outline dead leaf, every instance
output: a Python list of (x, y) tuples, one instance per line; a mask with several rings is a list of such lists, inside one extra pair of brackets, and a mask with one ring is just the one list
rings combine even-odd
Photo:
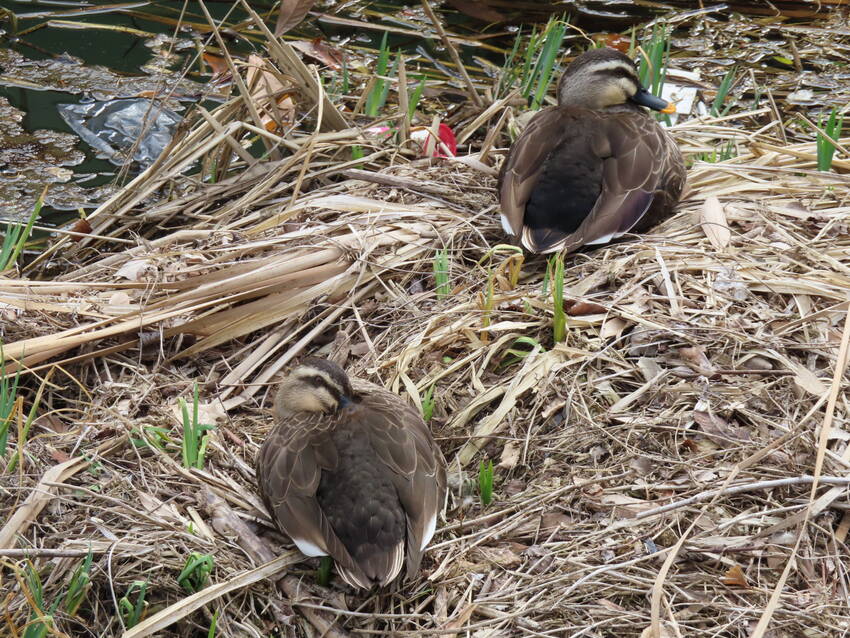
[(475, 560), (483, 559), (484, 561), (497, 566), (505, 568), (513, 568), (518, 566), (522, 563), (522, 559), (517, 553), (506, 547), (501, 546), (497, 547), (479, 547), (474, 550)]
[(709, 377), (713, 376), (716, 372), (715, 368), (708, 359), (705, 354), (705, 350), (703, 346), (694, 346), (692, 347), (683, 347), (678, 350), (679, 354), (686, 364), (696, 372), (701, 375)]
[(117, 291), (109, 295), (108, 302), (109, 306), (124, 306), (128, 305), (132, 302), (128, 293), (124, 291)]
[(593, 302), (583, 301), (579, 300), (565, 305), (566, 314), (570, 316), (581, 316), (606, 313), (607, 309), (599, 304)]
[(290, 42), (291, 46), (303, 52), (304, 54), (316, 59), (333, 69), (337, 70), (341, 69), (344, 61), (344, 53), (340, 50), (327, 44), (320, 38), (314, 38), (312, 41), (301, 40)]
[(61, 419), (56, 414), (46, 413), (36, 418), (33, 423), (35, 425), (58, 434), (63, 434), (68, 432), (71, 428)]
[(631, 44), (631, 40), (617, 33), (609, 33), (605, 34), (602, 33), (598, 34), (593, 34), (593, 40), (598, 44), (620, 51), (621, 53), (628, 54)]
[(498, 467), (506, 469), (513, 469), (516, 465), (519, 459), (520, 452), (518, 444), (514, 441), (510, 441), (504, 446)]
[(155, 266), (149, 260), (143, 259), (131, 260), (122, 265), (115, 274), (118, 277), (124, 278), (136, 282), (144, 280), (146, 275), (150, 272), (155, 270)]
[(206, 52), (204, 52), (202, 56), (203, 60), (209, 65), (215, 76), (223, 76), (229, 73), (229, 67), (225, 58), (221, 56), (216, 55)]
[(712, 195), (706, 198), (701, 210), (700, 219), (700, 224), (707, 237), (716, 250), (723, 251), (728, 245), (731, 238), (731, 234), (724, 210), (717, 197)]
[(618, 317), (611, 317), (606, 320), (600, 330), (600, 336), (602, 339), (619, 338), (624, 330), (631, 324)]
[[(73, 225), (70, 230), (75, 233), (87, 234), (92, 232), (92, 228), (89, 222), (85, 219), (78, 219)], [(76, 242), (80, 241), (83, 237), (77, 236), (72, 237), (72, 241)]]
[(277, 37), (287, 32), (302, 22), (317, 0), (282, 0), (277, 20), (273, 34)]
[(741, 567), (736, 564), (729, 569), (721, 579), (722, 583), (729, 586), (736, 586), (745, 588), (749, 586), (745, 575)]
[(250, 91), (250, 97), (254, 102), (264, 128), (271, 132), (291, 126), (295, 119), (295, 104), (291, 97), (294, 92), (293, 87), (282, 80), (283, 76), (266, 60), (255, 54), (249, 55), (246, 82)]
[(63, 463), (69, 461), (71, 458), (66, 452), (47, 446), (50, 451), (50, 457), (58, 463)]
[(752, 438), (749, 431), (745, 428), (736, 426), (729, 423), (719, 416), (713, 413), (695, 410), (692, 414), (694, 420), (700, 427), (702, 432), (708, 436), (716, 437), (728, 440), (743, 442), (751, 442)]

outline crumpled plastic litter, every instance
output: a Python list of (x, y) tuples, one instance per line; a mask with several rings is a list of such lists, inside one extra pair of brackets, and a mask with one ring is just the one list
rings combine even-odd
[(171, 141), (176, 126), (183, 117), (159, 103), (146, 98), (123, 98), (111, 100), (57, 105), (58, 112), (71, 128), (87, 143), (114, 164), (122, 165), (138, 139), (138, 146), (133, 150), (132, 160), (145, 167), (153, 163)]

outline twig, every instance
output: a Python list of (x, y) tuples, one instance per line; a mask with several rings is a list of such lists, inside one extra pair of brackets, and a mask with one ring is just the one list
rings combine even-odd
[(444, 45), (449, 52), (463, 79), (466, 84), (471, 99), (477, 107), (483, 107), (483, 103), (474, 86), (454, 45), (448, 37), (441, 23), (431, 7), (428, 0), (421, 0), (424, 9), (435, 28)]
[[(814, 482), (814, 476), (804, 475), (804, 476), (764, 481), (705, 491), (688, 498), (636, 514), (635, 519), (642, 519), (646, 518), (701, 502), (720, 494), (729, 495), (746, 492), (770, 489), (777, 487), (802, 484), (806, 485)], [(827, 477), (819, 478), (819, 483), (837, 485), (850, 485), (850, 477)]]

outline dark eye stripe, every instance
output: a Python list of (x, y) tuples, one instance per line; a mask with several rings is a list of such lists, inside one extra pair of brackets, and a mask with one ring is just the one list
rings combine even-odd
[(636, 80), (636, 74), (623, 68), (615, 68), (611, 69), (599, 69), (595, 71), (593, 75), (617, 78), (624, 78), (634, 80)]

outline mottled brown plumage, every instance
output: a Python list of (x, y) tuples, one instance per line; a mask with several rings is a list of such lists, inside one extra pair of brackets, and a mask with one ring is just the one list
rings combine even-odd
[(634, 64), (629, 58), (611, 49), (595, 49), (575, 58), (559, 81), (559, 106), (546, 108), (536, 114), (512, 147), (500, 173), (499, 188), (503, 226), (531, 252), (573, 251), (585, 245), (605, 243), (628, 232), (642, 232), (671, 214), (680, 196), (685, 180), (685, 171), (680, 152), (672, 139), (640, 105), (664, 111), (668, 106), (666, 102), (648, 93), (640, 86)]
[(407, 579), (417, 573), (424, 549), (433, 535), (446, 492), (445, 460), (418, 412), (398, 397), (379, 386), (359, 379), (349, 380), (341, 368), (326, 360), (308, 359), (282, 382), (273, 409), (277, 426), (264, 443), (257, 460), (257, 476), (261, 494), (272, 519), (307, 556), (332, 555), (342, 578), (352, 586), (367, 588), (392, 582), (405, 567)]

